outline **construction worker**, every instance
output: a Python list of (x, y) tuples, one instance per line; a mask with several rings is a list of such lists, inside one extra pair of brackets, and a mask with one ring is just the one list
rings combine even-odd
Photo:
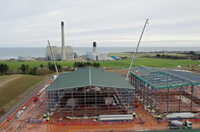
[(49, 121), (51, 119), (48, 117), (47, 116), (46, 121)]
[(47, 115), (45, 114), (44, 113), (43, 118), (46, 118)]
[(161, 119), (163, 118), (159, 115), (155, 117), (157, 118), (155, 119)]
[(119, 105), (120, 110), (121, 109), (121, 105)]

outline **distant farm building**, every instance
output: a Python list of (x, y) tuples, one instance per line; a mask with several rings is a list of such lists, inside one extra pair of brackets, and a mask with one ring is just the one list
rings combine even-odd
[(18, 61), (30, 61), (31, 60), (31, 56), (18, 56)]

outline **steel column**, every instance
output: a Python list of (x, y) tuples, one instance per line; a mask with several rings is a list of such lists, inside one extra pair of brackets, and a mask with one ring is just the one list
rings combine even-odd
[(143, 84), (143, 104), (145, 107), (145, 81)]
[[(73, 101), (73, 89), (71, 89), (71, 97)], [(73, 102), (72, 105), (72, 118), (74, 116), (73, 109)], [(74, 102), (75, 104), (75, 101)]]
[(179, 113), (181, 110), (181, 99), (182, 91), (182, 87), (181, 85), (180, 89), (179, 102)]
[(147, 103), (147, 108), (149, 104), (149, 102), (148, 104), (149, 100), (149, 84), (147, 84), (147, 101), (146, 99)]
[[(107, 88), (108, 92), (108, 103), (109, 101), (109, 88)], [(109, 103), (108, 105), (108, 115), (109, 113)]]
[(84, 87), (84, 99), (85, 111), (85, 115), (83, 116), (86, 116), (86, 87)]
[(192, 112), (193, 102), (193, 97), (194, 89), (194, 85), (191, 85), (191, 101), (190, 112)]
[(97, 116), (97, 103), (96, 92), (98, 91), (95, 91), (95, 116)]
[(167, 114), (169, 111), (169, 89), (168, 87), (168, 91), (167, 102)]
[(156, 95), (155, 108), (156, 113), (157, 111), (157, 88), (156, 90)]
[(150, 105), (151, 109), (151, 113), (152, 112), (152, 108), (153, 100), (153, 87), (151, 85), (151, 107)]

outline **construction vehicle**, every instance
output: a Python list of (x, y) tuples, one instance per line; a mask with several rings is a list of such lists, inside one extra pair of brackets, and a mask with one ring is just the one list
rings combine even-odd
[(138, 107), (139, 105), (137, 98), (135, 96), (134, 101), (134, 107)]
[(36, 102), (39, 100), (37, 96), (35, 96), (33, 101)]
[(169, 123), (167, 127), (169, 127), (170, 131), (172, 129), (192, 129), (192, 123), (186, 120), (185, 123), (181, 121), (175, 120), (171, 120), (173, 121), (169, 121)]

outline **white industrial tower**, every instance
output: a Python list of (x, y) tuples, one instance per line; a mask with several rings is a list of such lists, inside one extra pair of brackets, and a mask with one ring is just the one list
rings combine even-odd
[(65, 46), (64, 32), (64, 23), (62, 20), (61, 25), (61, 37), (62, 43), (61, 56), (61, 60), (65, 60), (66, 59)]

